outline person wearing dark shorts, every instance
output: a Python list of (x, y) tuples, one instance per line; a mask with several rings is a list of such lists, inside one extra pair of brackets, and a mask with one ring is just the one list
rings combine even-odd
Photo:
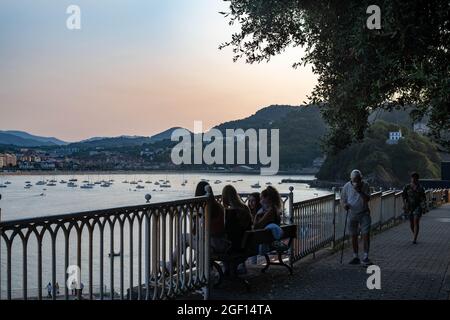
[(414, 172), (411, 176), (411, 182), (404, 187), (402, 196), (404, 204), (404, 210), (405, 214), (409, 217), (410, 223), (410, 227), (413, 234), (413, 244), (417, 244), (418, 237), (420, 228), (420, 221), (423, 214), (426, 208), (426, 199), (425, 190), (419, 182), (419, 174)]

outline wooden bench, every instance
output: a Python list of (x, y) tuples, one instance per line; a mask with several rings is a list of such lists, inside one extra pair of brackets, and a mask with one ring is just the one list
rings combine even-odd
[[(230, 252), (219, 254), (212, 254), (211, 258), (213, 268), (218, 272), (218, 278), (216, 281), (215, 286), (219, 286), (222, 281), (224, 276), (223, 270), (217, 262), (223, 262), (228, 264), (230, 269), (230, 276), (233, 278), (237, 278), (237, 269), (238, 265), (246, 261), (250, 257), (258, 255), (259, 253), (260, 246), (263, 245), (267, 247), (267, 251), (263, 254), (266, 260), (266, 266), (260, 271), (265, 272), (272, 265), (285, 266), (292, 275), (293, 271), (292, 263), (287, 264), (282, 260), (283, 255), (288, 254), (293, 239), (297, 237), (297, 225), (282, 225), (283, 235), (280, 240), (284, 242), (287, 240), (286, 246), (275, 247), (272, 245), (275, 240), (270, 230), (266, 230), (264, 229), (247, 231), (244, 235), (241, 246), (242, 250), (238, 252)], [(269, 257), (274, 255), (278, 257), (278, 261), (273, 263)], [(248, 289), (249, 289), (248, 281), (242, 280)]]

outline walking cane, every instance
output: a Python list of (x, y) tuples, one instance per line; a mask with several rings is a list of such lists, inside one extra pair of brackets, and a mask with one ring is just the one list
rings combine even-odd
[(343, 262), (343, 257), (345, 241), (346, 233), (347, 224), (349, 211), (347, 208), (346, 213), (346, 215), (344, 229), (344, 233), (342, 243), (341, 253), (340, 264), (344, 263)]

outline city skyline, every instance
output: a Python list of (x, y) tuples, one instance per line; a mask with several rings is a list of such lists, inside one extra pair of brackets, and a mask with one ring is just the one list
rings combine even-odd
[[(232, 62), (233, 55), (230, 49), (218, 50), (219, 45), (229, 40), (234, 29), (219, 12), (227, 10), (227, 2), (200, 0), (189, 4), (183, 0), (163, 1), (109, 1), (107, 7), (103, 2), (79, 1), (61, 1), (56, 5), (50, 0), (18, 1), (6, 0), (0, 13), (0, 72), (1, 130), (21, 130), (43, 136), (54, 136), (69, 142), (77, 141), (96, 136), (111, 136), (130, 135), (149, 136), (176, 126), (191, 128), (195, 120), (203, 121), (206, 128), (223, 122), (248, 116), (267, 105), (278, 104), (301, 105), (317, 82), (309, 66), (293, 70), (292, 65), (302, 57), (301, 48), (294, 48), (267, 63), (248, 65), (244, 61)], [(81, 7), (81, 30), (68, 30), (65, 23), (67, 18), (66, 9), (71, 3)]]

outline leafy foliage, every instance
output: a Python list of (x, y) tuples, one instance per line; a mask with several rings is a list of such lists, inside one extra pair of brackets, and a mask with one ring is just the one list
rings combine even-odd
[(282, 53), (289, 46), (303, 46), (306, 52), (298, 63), (311, 64), (318, 77), (318, 82), (310, 97), (311, 102), (320, 105), (322, 113), (330, 128), (327, 138), (328, 151), (334, 153), (363, 138), (368, 126), (368, 115), (377, 109), (390, 110), (397, 106), (414, 105), (411, 116), (416, 120), (428, 115), (433, 137), (449, 149), (450, 145), (450, 63), (449, 49), (450, 45), (450, 2), (440, 0), (406, 0), (402, 1), (380, 0), (375, 3), (381, 8), (382, 30), (369, 30), (366, 26), (368, 15), (365, 11), (374, 1), (362, 0), (224, 0), (230, 3), (230, 11), (222, 13), (233, 24), (238, 24), (240, 29), (229, 42), (222, 44), (221, 48), (232, 46), (235, 60), (245, 58), (248, 63), (268, 62), (272, 56)]
[(409, 180), (410, 173), (414, 171), (419, 173), (422, 178), (439, 178), (439, 170), (440, 158), (436, 150), (436, 146), (425, 137), (419, 135), (411, 131), (405, 127), (401, 127), (404, 138), (400, 140), (398, 144), (392, 145), (385, 144), (390, 131), (399, 131), (399, 126), (379, 120), (370, 127), (364, 140), (353, 144), (348, 148), (328, 157), (317, 176), (319, 179), (328, 180), (347, 180), (351, 171), (356, 168), (362, 171), (366, 178), (374, 184), (387, 187), (398, 186), (405, 183)]

